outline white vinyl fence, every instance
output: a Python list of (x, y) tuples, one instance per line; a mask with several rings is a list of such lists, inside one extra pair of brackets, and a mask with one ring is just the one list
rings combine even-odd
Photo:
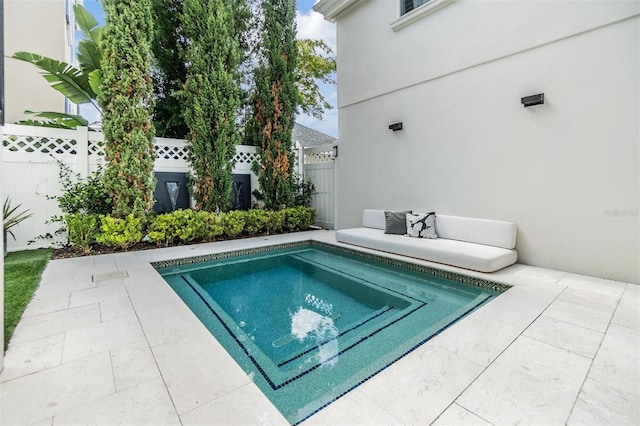
[[(69, 167), (74, 172), (85, 178), (104, 164), (104, 141), (102, 132), (89, 131), (86, 127), (70, 130), (8, 124), (0, 128), (3, 143), (1, 193), (10, 198), (13, 206), (21, 204), (19, 211), (29, 209), (33, 216), (12, 229), (16, 240), (9, 236), (7, 243), (10, 251), (49, 246), (50, 241), (35, 238), (56, 231), (58, 224), (46, 224), (52, 216), (60, 214), (56, 201), (49, 198), (61, 194), (59, 175), (59, 162)], [(321, 176), (319, 164), (323, 162), (333, 170), (333, 154), (320, 154), (321, 150), (310, 154), (299, 152), (296, 158), (305, 160), (296, 162), (304, 165), (304, 174), (314, 182), (318, 194), (314, 198), (313, 205), (318, 211), (318, 224), (324, 227), (333, 227), (333, 202), (325, 199), (335, 192), (326, 185), (333, 186), (333, 178), (329, 184), (327, 176)], [(155, 144), (157, 156), (153, 171), (188, 173), (190, 169), (187, 157), (185, 140), (157, 138)], [(251, 174), (251, 189), (258, 188), (257, 177), (251, 172), (251, 163), (258, 157), (254, 146), (236, 146), (234, 174)]]
[(304, 177), (311, 180), (314, 184), (316, 193), (312, 201), (312, 207), (316, 209), (317, 215), (316, 224), (326, 229), (333, 229), (334, 227), (336, 182), (335, 175), (335, 159), (337, 155), (337, 147), (330, 145), (305, 149), (303, 162), (304, 166)]

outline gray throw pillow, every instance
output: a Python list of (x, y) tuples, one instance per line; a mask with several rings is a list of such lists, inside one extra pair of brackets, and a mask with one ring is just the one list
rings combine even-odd
[(410, 209), (409, 211), (385, 211), (385, 234), (393, 234), (402, 235), (406, 234), (407, 229), (406, 222), (406, 215), (413, 213)]

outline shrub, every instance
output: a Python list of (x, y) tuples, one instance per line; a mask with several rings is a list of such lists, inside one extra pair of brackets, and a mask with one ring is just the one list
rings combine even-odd
[(59, 176), (63, 194), (56, 197), (50, 197), (56, 199), (59, 207), (64, 214), (87, 214), (106, 215), (110, 213), (112, 208), (112, 201), (104, 186), (102, 179), (102, 167), (84, 179), (77, 173), (72, 179), (72, 173), (68, 166), (58, 161), (60, 169)]
[(101, 234), (97, 236), (97, 242), (104, 244), (110, 247), (117, 247), (126, 250), (132, 245), (140, 241), (142, 237), (142, 219), (130, 213), (125, 219), (108, 216), (101, 216)]
[(264, 210), (253, 209), (246, 212), (245, 215), (245, 222), (244, 231), (249, 235), (255, 235), (262, 232), (266, 231), (269, 220), (269, 217), (271, 212)]
[(236, 237), (241, 234), (244, 228), (245, 224), (245, 217), (246, 215), (244, 211), (228, 211), (230, 212), (220, 214), (220, 219), (223, 231), (224, 234), (229, 237)]
[(98, 230), (99, 216), (94, 214), (79, 214), (69, 214), (63, 217), (68, 230), (68, 236), (70, 243), (80, 249), (84, 254), (89, 253), (91, 249), (90, 244), (96, 241), (98, 234)]
[(170, 213), (162, 214), (157, 216), (151, 220), (148, 229), (148, 236), (150, 241), (155, 243), (159, 246), (163, 244), (166, 246), (175, 241), (188, 242), (205, 239), (206, 233), (206, 229), (207, 223), (205, 219), (206, 215), (200, 214), (188, 209), (176, 210)]
[(213, 241), (217, 237), (223, 234), (224, 232), (223, 226), (220, 218), (216, 213), (203, 211), (200, 211), (195, 214), (200, 217), (203, 224), (203, 239), (206, 241)]
[(296, 174), (293, 180), (293, 200), (294, 206), (310, 207), (313, 197), (316, 193), (315, 190), (315, 186), (312, 181), (308, 178), (304, 180), (302, 178), (300, 175)]
[(268, 211), (266, 227), (268, 233), (273, 234), (281, 232), (283, 228), (285, 221), (285, 213), (283, 209), (278, 211)]
[(292, 207), (284, 210), (284, 229), (292, 232), (295, 231), (307, 230), (315, 221), (315, 209), (304, 207)]

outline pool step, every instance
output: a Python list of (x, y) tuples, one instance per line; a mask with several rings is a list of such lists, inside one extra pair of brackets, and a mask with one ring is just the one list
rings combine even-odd
[[(276, 348), (282, 347), (283, 346), (297, 339), (296, 335), (290, 334), (289, 334), (276, 339), (272, 342), (272, 346)], [(327, 316), (332, 320), (337, 320), (342, 315), (338, 312), (337, 312)]]

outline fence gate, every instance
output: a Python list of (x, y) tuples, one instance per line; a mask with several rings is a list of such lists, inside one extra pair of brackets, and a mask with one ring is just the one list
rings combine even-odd
[(316, 209), (317, 215), (316, 224), (326, 229), (334, 229), (335, 200), (335, 169), (336, 147), (329, 145), (304, 149), (304, 177), (311, 180), (314, 184), (316, 193), (312, 200), (312, 207)]

